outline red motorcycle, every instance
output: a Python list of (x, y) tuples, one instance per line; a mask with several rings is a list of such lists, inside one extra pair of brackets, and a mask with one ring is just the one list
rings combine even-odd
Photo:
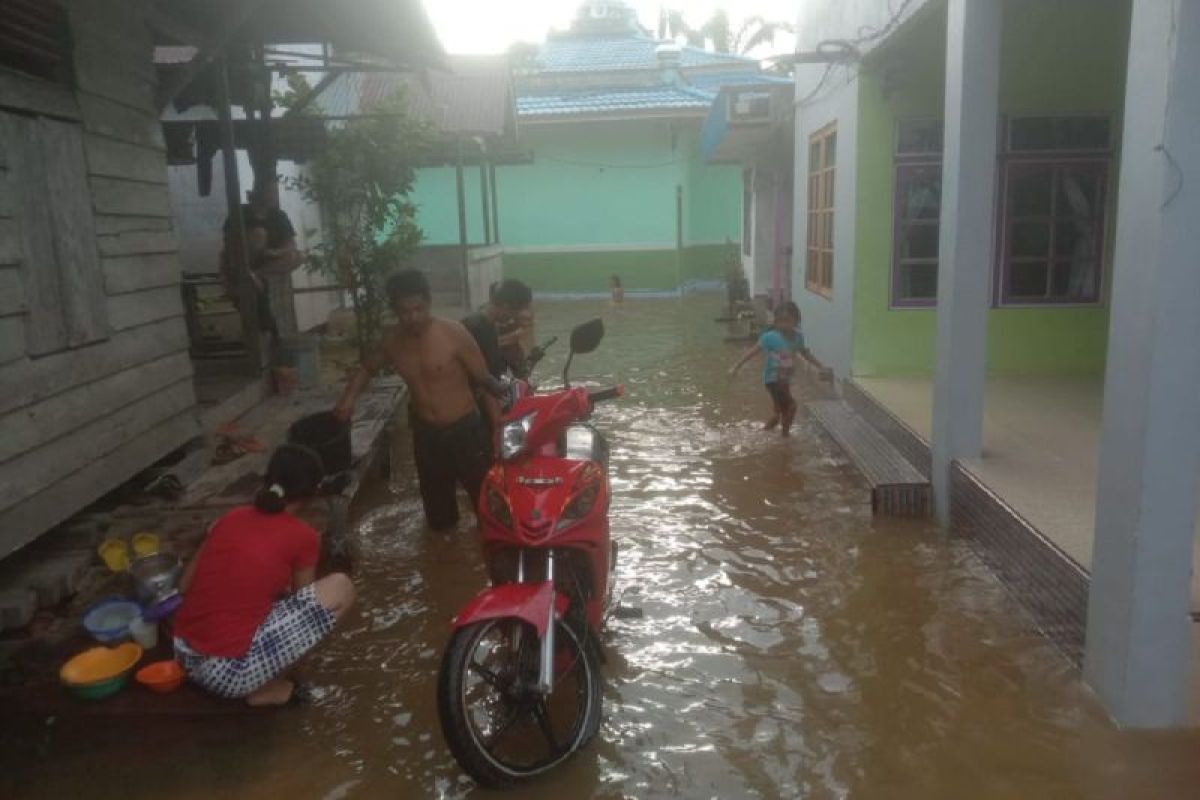
[(526, 381), (514, 381), (502, 422), (500, 458), (485, 478), (478, 507), (484, 557), (492, 584), (473, 598), (452, 621), (453, 633), (442, 659), (438, 685), (439, 714), (444, 737), (457, 762), (482, 786), (499, 787), (538, 775), (560, 764), (594, 737), (601, 720), (601, 650), (598, 638), (610, 598), (616, 548), (609, 535), (608, 446), (602, 434), (585, 422), (597, 402), (621, 396), (621, 387), (592, 391), (568, 384), (572, 357), (595, 350), (604, 334), (603, 322), (597, 318), (573, 330), (562, 390), (537, 395)]

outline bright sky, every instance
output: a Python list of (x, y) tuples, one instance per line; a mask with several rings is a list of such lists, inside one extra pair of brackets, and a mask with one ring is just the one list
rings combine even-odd
[[(422, 0), (447, 53), (500, 53), (517, 41), (540, 43), (550, 29), (567, 29), (582, 0)], [(640, 22), (652, 32), (656, 31), (660, 7), (679, 8), (691, 27), (698, 27), (708, 19), (716, 8), (724, 7), (729, 11), (735, 34), (742, 18), (758, 15), (772, 21), (795, 22), (799, 0), (635, 0), (625, 0), (638, 11)], [(790, 53), (794, 47), (794, 37), (784, 34), (777, 37), (773, 46), (756, 50), (753, 55), (762, 58), (773, 54)]]

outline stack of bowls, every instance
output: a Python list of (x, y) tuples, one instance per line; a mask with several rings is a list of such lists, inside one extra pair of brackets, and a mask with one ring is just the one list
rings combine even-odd
[(85, 699), (101, 699), (117, 693), (127, 682), (134, 667), (143, 655), (142, 647), (132, 643), (126, 643), (114, 648), (94, 647), (77, 655), (64, 664), (60, 671), (60, 680), (76, 695)]

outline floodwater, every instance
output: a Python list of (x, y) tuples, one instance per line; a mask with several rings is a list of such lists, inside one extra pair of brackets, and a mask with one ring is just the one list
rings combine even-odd
[[(538, 336), (564, 335), (572, 324), (600, 314), (609, 332), (597, 353), (576, 359), (576, 375), (598, 383), (623, 382), (628, 395), (595, 415), (612, 443), (612, 531), (621, 544), (617, 591), (621, 604), (643, 612), (608, 623), (604, 721), (598, 739), (560, 770), (512, 793), (527, 798), (1178, 798), (1200, 796), (1200, 737), (1192, 733), (1146, 735), (1115, 732), (1073, 668), (1031, 628), (1016, 603), (962, 542), (945, 538), (931, 523), (872, 518), (861, 478), (802, 411), (791, 440), (758, 430), (768, 404), (754, 364), (733, 382), (724, 374), (742, 346), (726, 342), (717, 297), (630, 301), (618, 309), (593, 301), (541, 305)], [(476, 541), (468, 523), (454, 536), (424, 531), (404, 432), (392, 480), (372, 487), (357, 524), (359, 610), (306, 667), (318, 700), (309, 706), (187, 721), (122, 717), (100, 723), (48, 719), (21, 740), (29, 752), (0, 776), (15, 782), (13, 797), (454, 798), (482, 795), (460, 772), (441, 739), (436, 716), (435, 677), (451, 614), (484, 584)], [(547, 384), (562, 362), (561, 344), (540, 372)], [(811, 400), (823, 390), (801, 379), (797, 395)]]

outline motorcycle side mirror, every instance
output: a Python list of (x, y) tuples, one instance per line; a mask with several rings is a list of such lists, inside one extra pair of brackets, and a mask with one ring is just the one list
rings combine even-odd
[(570, 338), (570, 348), (572, 353), (583, 354), (589, 353), (595, 350), (604, 336), (605, 331), (602, 319), (596, 318), (576, 327), (572, 332)]

